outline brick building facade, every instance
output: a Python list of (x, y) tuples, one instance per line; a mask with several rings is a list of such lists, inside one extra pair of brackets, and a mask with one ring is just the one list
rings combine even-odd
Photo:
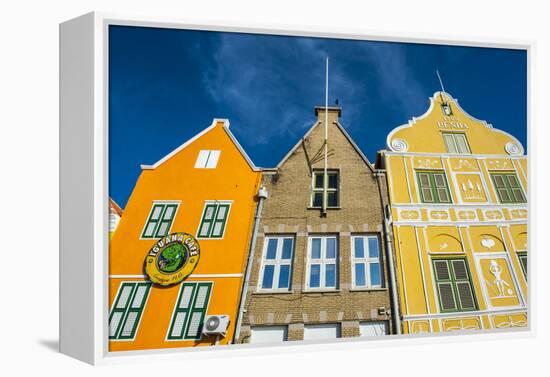
[[(383, 171), (376, 171), (339, 122), (341, 107), (328, 107), (328, 146), (326, 194), (323, 185), (324, 173), (325, 107), (316, 107), (315, 112), (317, 119), (312, 127), (274, 169), (264, 169), (262, 183), (269, 195), (264, 204), (252, 258), (250, 278), (244, 303), (241, 328), (236, 343), (255, 343), (282, 340), (294, 340), (388, 334), (395, 332), (391, 319), (391, 287), (384, 230), (384, 203), (388, 202), (386, 180)], [(326, 212), (321, 208), (326, 199)]]

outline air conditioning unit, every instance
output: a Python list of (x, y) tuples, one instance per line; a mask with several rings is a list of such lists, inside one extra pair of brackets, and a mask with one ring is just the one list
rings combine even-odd
[(228, 315), (210, 315), (205, 318), (203, 326), (202, 333), (206, 335), (220, 335), (225, 336), (225, 334), (230, 322)]

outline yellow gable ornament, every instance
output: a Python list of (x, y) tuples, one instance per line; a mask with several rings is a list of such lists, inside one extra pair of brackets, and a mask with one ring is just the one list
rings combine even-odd
[(182, 232), (178, 232), (167, 235), (156, 242), (147, 254), (145, 261), (145, 271), (151, 281), (156, 284), (164, 286), (174, 285), (179, 283), (191, 274), (197, 265), (200, 258), (200, 247), (198, 242), (192, 235)]

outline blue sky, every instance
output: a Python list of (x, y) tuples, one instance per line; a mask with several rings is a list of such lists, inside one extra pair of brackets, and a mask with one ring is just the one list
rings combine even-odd
[(376, 151), (385, 147), (386, 136), (392, 129), (425, 112), (429, 104), (429, 97), (440, 88), (435, 69), (440, 71), (447, 92), (453, 95), (470, 114), (512, 134), (520, 140), (526, 149), (527, 89), (527, 56), (525, 51), (513, 50), (381, 42), (276, 36), (253, 34), (209, 32), (118, 26), (110, 26), (109, 46), (109, 90), (110, 196), (124, 208), (140, 172), (140, 164), (152, 164), (209, 125), (214, 117), (230, 119), (232, 131), (257, 166), (273, 168), (314, 122), (314, 106), (324, 104), (324, 64), (326, 55), (330, 57), (329, 103), (333, 105), (337, 98), (342, 109), (342, 123), (369, 159), (374, 162)]

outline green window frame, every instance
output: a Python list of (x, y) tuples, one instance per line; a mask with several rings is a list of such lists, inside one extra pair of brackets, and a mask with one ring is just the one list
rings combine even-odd
[[(340, 183), (338, 170), (327, 170), (327, 190), (326, 200), (327, 208), (334, 208), (338, 207), (340, 203), (339, 198), (339, 183)], [(316, 208), (321, 208), (323, 204), (324, 184), (324, 170), (314, 170), (312, 176), (312, 189), (310, 206)]]
[(109, 318), (109, 339), (124, 340), (130, 340), (134, 339), (151, 287), (151, 282), (123, 282), (120, 286), (114, 303), (111, 310)]
[(417, 171), (417, 177), (421, 200), (424, 203), (451, 203), (451, 196), (445, 174), (443, 171)]
[(169, 233), (179, 205), (178, 203), (168, 203), (154, 202), (145, 225), (142, 232), (141, 237), (144, 239), (161, 238), (169, 234)]
[(434, 277), (441, 313), (452, 312), (458, 312), (473, 311), (478, 309), (477, 302), (474, 291), (468, 264), (466, 258), (452, 258), (448, 259), (438, 258), (432, 260), (434, 273)]
[(501, 203), (526, 203), (526, 198), (521, 187), (521, 185), (515, 173), (491, 173), (491, 177), (496, 190), (498, 196)]
[(197, 340), (201, 338), (204, 319), (206, 315), (211, 295), (213, 282), (187, 282), (182, 284), (176, 303), (167, 335), (167, 340)]
[(521, 265), (522, 270), (524, 274), (525, 279), (527, 280), (528, 272), (528, 259), (527, 252), (518, 252), (517, 255)]
[(197, 238), (223, 238), (230, 210), (231, 203), (225, 202), (207, 202), (204, 208), (203, 213), (197, 234)]
[(442, 133), (445, 145), (448, 153), (457, 154), (471, 154), (471, 151), (465, 133), (449, 132)]

